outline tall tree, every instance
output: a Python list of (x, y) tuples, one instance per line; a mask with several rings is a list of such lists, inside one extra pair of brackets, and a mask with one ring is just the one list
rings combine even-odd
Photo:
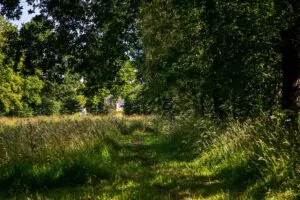
[(292, 121), (293, 127), (297, 127), (298, 121), (299, 104), (300, 98), (299, 94), (300, 84), (300, 2), (295, 0), (288, 0), (286, 1), (277, 1), (279, 8), (281, 8), (278, 12), (281, 16), (287, 19), (281, 31), (281, 43), (280, 49), (282, 56), (282, 70), (283, 74), (282, 91), (282, 108), (288, 111), (288, 117)]
[[(42, 89), (44, 85), (42, 81), (36, 76), (23, 76), (22, 72), (24, 67), (22, 58), (19, 62), (16, 62), (8, 56), (6, 56), (6, 50), (10, 44), (9, 42), (11, 38), (9, 37), (16, 35), (17, 29), (10, 24), (1, 17), (0, 18), (0, 115), (32, 115), (35, 107), (41, 104), (41, 99), (40, 94)], [(15, 37), (12, 38), (16, 39)]]

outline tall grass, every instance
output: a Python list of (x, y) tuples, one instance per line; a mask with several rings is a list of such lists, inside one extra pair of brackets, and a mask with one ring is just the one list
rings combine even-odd
[(146, 129), (147, 125), (153, 120), (153, 117), (134, 117), (128, 118), (107, 116), (99, 117), (94, 117), (59, 116), (55, 117), (45, 117), (17, 119), (18, 118), (2, 118), (0, 128), (0, 192), (6, 195), (20, 193), (28, 193), (38, 190), (44, 190), (54, 188), (86, 184), (88, 185), (100, 180), (109, 179), (114, 177), (114, 172), (117, 167), (113, 161), (115, 153), (118, 147), (117, 142), (121, 134), (129, 133), (136, 129)]
[(201, 168), (204, 174), (215, 180), (222, 181), (220, 189), (227, 191), (235, 198), (248, 199), (262, 199), (266, 198), (275, 199), (296, 199), (300, 198), (300, 159), (299, 146), (300, 136), (298, 132), (286, 130), (282, 124), (283, 119), (279, 116), (263, 117), (259, 119), (251, 120), (242, 123), (236, 122), (230, 122), (222, 125), (218, 124), (214, 124), (211, 120), (180, 120), (172, 128), (174, 144), (186, 159), (191, 155), (196, 159), (197, 167)]
[[(19, 197), (29, 197), (43, 199), (43, 195), (49, 191), (57, 191), (51, 193), (54, 199), (63, 194), (68, 200), (78, 196), (74, 188), (79, 187), (91, 194), (95, 193), (95, 198), (110, 199), (175, 199), (191, 198), (233, 199), (300, 199), (300, 156), (298, 143), (300, 136), (296, 131), (287, 131), (284, 127), (280, 116), (265, 117), (246, 121), (242, 123), (234, 121), (222, 124), (206, 119), (177, 118), (176, 120), (166, 120), (151, 116), (116, 117), (112, 116), (90, 116), (86, 117), (72, 116), (55, 116), (57, 117), (15, 118), (0, 118), (0, 198)], [(70, 191), (74, 194), (67, 198)], [(58, 191), (60, 195), (54, 195)]]

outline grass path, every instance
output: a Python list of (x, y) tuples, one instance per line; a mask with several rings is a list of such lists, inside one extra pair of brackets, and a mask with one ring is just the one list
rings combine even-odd
[(233, 199), (221, 188), (226, 188), (222, 182), (211, 178), (207, 170), (200, 168), (197, 160), (188, 158), (183, 155), (179, 155), (178, 147), (173, 145), (167, 135), (155, 134), (150, 132), (136, 131), (129, 135), (121, 135), (116, 144), (112, 144), (115, 155), (113, 155), (113, 177), (92, 184), (82, 185), (72, 187), (68, 185), (54, 189), (32, 193), (29, 195), (15, 197), (15, 199), (79, 199), (83, 200), (98, 199), (124, 199), (133, 200), (137, 199), (144, 200), (151, 199), (155, 200), (182, 199)]
[(118, 167), (116, 180), (102, 182), (97, 188), (91, 186), (90, 190), (86, 188), (88, 194), (84, 197), (92, 199), (97, 196), (100, 199), (155, 199), (159, 200), (168, 199), (223, 199), (227, 196), (220, 189), (221, 185), (219, 181), (213, 180), (202, 171), (197, 164), (197, 162), (185, 159), (178, 155), (174, 149), (166, 136), (151, 134), (153, 133), (134, 132), (132, 135), (124, 136), (120, 142), (118, 154)]

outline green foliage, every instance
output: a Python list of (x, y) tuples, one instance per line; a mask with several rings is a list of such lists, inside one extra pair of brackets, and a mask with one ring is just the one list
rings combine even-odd
[(125, 103), (124, 107), (125, 113), (129, 115), (134, 114), (139, 114), (146, 113), (142, 108), (146, 103), (147, 102), (142, 102), (141, 99), (142, 98), (141, 91), (142, 88), (139, 84), (137, 87), (128, 94), (125, 98)]
[(22, 98), (22, 78), (15, 73), (13, 71), (11, 68), (2, 68), (0, 76), (0, 82), (1, 86), (0, 90), (1, 102), (0, 106), (2, 115), (3, 114), (9, 114), (10, 112), (14, 112), (21, 111), (23, 107), (21, 102)]
[(184, 3), (176, 1), (161, 1), (157, 0), (144, 4), (139, 22), (139, 28), (142, 42), (145, 52), (145, 56), (143, 68), (146, 83), (151, 89), (151, 95), (155, 97), (165, 96), (167, 104), (171, 104), (170, 111), (163, 107), (163, 111), (179, 113), (186, 110), (193, 112), (196, 116), (213, 113), (220, 117), (232, 116), (236, 118), (259, 115), (262, 111), (276, 108), (278, 104), (278, 93), (280, 85), (280, 71), (279, 66), (281, 59), (277, 47), (280, 36), (280, 28), (276, 16), (276, 9), (271, 1), (265, 4), (248, 2), (240, 3), (234, 1), (224, 2), (218, 1), (210, 4), (205, 2), (193, 3)]
[(35, 105), (33, 106), (39, 105), (42, 103), (41, 96), (40, 98), (40, 93), (42, 89), (44, 86), (44, 82), (40, 80), (37, 76), (27, 76), (23, 83), (23, 87), (22, 89), (24, 93), (23, 96), (23, 102), (27, 102), (30, 105)]
[(62, 113), (66, 113), (70, 114), (80, 112), (85, 105), (86, 105), (87, 101), (86, 97), (82, 94), (85, 87), (84, 83), (80, 81), (80, 77), (79, 74), (71, 73), (69, 72), (63, 75), (62, 80), (56, 82), (52, 81), (47, 81), (41, 95), (42, 97), (42, 104), (36, 108), (38, 114), (47, 115)]
[(68, 113), (70, 114), (74, 113), (79, 112), (83, 109), (86, 104), (86, 98), (82, 95), (79, 95), (75, 96), (71, 96), (71, 97), (66, 99), (63, 103), (63, 108), (62, 112), (64, 113)]
[[(116, 101), (120, 98), (126, 98), (126, 99), (131, 95), (135, 93), (136, 91), (140, 86), (138, 83), (136, 72), (135, 68), (133, 67), (131, 62), (130, 61), (126, 61), (120, 69), (117, 74), (110, 88), (106, 87), (104, 87), (93, 94), (88, 100), (87, 105), (88, 111), (94, 113), (104, 113), (109, 111), (110, 110), (114, 110)], [(105, 101), (106, 98), (106, 103)]]
[(101, 113), (106, 112), (104, 106), (104, 101), (105, 97), (107, 97), (110, 93), (110, 91), (106, 88), (101, 88), (103, 89), (99, 89), (97, 93), (95, 94), (87, 100), (87, 108), (89, 112), (94, 113)]
[(59, 114), (61, 111), (62, 104), (61, 102), (54, 99), (53, 99), (46, 97), (42, 97), (42, 104), (36, 109), (38, 114), (48, 115), (52, 115)]
[(126, 61), (122, 67), (118, 72), (116, 78), (116, 79), (111, 90), (113, 95), (114, 94), (120, 96), (124, 98), (125, 97), (130, 93), (131, 93), (134, 88), (137, 84), (137, 79), (135, 70), (132, 66), (130, 61)]
[[(39, 7), (42, 12), (22, 27), (19, 33), (2, 20), (1, 26), (6, 27), (10, 36), (5, 39), (1, 36), (0, 41), (7, 43), (3, 46), (5, 59), (13, 59), (15, 72), (19, 63), (23, 62), (25, 66), (22, 70), (22, 75), (37, 75), (47, 83), (50, 82), (61, 82), (66, 73), (75, 72), (86, 78), (84, 93), (93, 113), (101, 110), (99, 90), (107, 88), (112, 95), (125, 97), (130, 94), (132, 100), (136, 84), (142, 84), (145, 92), (139, 93), (146, 96), (139, 103), (149, 111), (172, 116), (188, 112), (196, 117), (208, 115), (222, 119), (234, 118), (243, 119), (260, 115), (266, 111), (278, 110), (282, 100), (282, 109), (293, 110), (295, 119), (298, 111), (296, 86), (299, 78), (299, 5), (294, 1), (286, 1), (282, 2), (275, 0), (260, 2), (230, 0), (226, 2), (220, 1), (203, 1), (195, 2), (171, 0), (139, 1), (125, 0), (121, 1), (111, 0), (107, 2), (82, 1), (70, 2), (46, 1), (38, 2), (27, 0), (34, 8)], [(18, 1), (10, 1), (0, 0), (2, 13), (9, 17), (19, 16)], [(137, 73), (139, 77), (137, 82), (135, 77)]]
[(29, 76), (25, 76), (20, 72), (25, 68), (23, 57), (17, 62), (6, 56), (7, 51), (7, 47), (11, 39), (15, 39), (16, 38), (11, 36), (16, 34), (16, 29), (6, 21), (2, 18), (0, 18), (0, 25), (1, 29), (0, 34), (0, 85), (0, 94), (1, 98), (0, 109), (0, 115), (17, 115), (21, 116), (32, 115), (34, 112), (34, 108), (42, 103), (40, 93), (44, 86), (43, 82), (38, 76), (34, 75)]
[[(26, 66), (20, 70), (22, 75), (26, 76), (31, 75), (36, 75), (45, 82), (45, 91), (49, 91), (52, 95), (48, 95), (43, 92), (43, 99), (51, 98), (51, 102), (60, 102), (62, 106), (61, 112), (70, 113), (78, 111), (79, 106), (83, 106), (83, 102), (78, 101), (78, 95), (83, 95), (83, 92), (88, 98), (87, 106), (91, 105), (93, 112), (98, 112), (104, 108), (102, 104), (103, 99), (99, 99), (98, 91), (104, 88), (108, 88), (114, 93), (125, 95), (122, 89), (130, 90), (129, 84), (125, 84), (131, 77), (134, 73), (130, 68), (127, 55), (136, 50), (132, 50), (136, 42), (135, 20), (138, 12), (138, 3), (133, 1), (124, 1), (120, 7), (118, 0), (106, 3), (102, 2), (84, 2), (79, 1), (71, 3), (67, 2), (44, 1), (38, 2), (28, 0), (29, 5), (40, 9), (40, 13), (29, 22), (23, 25), (19, 32), (16, 31), (14, 37), (10, 37), (8, 43), (5, 47), (5, 59), (12, 59), (15, 68), (20, 61)], [(53, 90), (60, 89), (64, 90), (64, 88), (52, 88), (55, 83), (62, 84), (66, 73), (72, 74), (77, 72), (85, 78), (86, 88), (78, 94), (66, 99), (60, 95), (53, 94)], [(19, 7), (17, 1), (12, 2), (0, 1), (2, 12), (9, 17), (17, 16), (21, 13), (14, 13)], [(33, 108), (39, 114), (48, 114), (48, 112), (40, 108)], [(125, 70), (120, 70), (126, 62)]]
[(15, 56), (18, 60), (18, 54), (19, 56), (21, 51), (24, 56), (24, 63), (26, 67), (21, 72), (26, 75), (31, 75), (37, 73), (38, 70), (41, 77), (45, 80), (51, 80), (56, 81), (66, 72), (67, 68), (67, 63), (71, 61), (65, 59), (67, 56), (63, 52), (59, 52), (60, 48), (57, 44), (57, 35), (54, 30), (54, 24), (44, 16), (39, 15), (34, 17), (31, 21), (23, 25), (19, 33), (19, 41), (12, 41), (10, 45), (13, 50), (12, 56)]
[(4, 63), (0, 61), (0, 65), (2, 65), (0, 76), (0, 94), (1, 98), (0, 109), (0, 113), (3, 115), (20, 115), (24, 116), (33, 114), (32, 108), (41, 104), (41, 100), (40, 93), (43, 87), (43, 83), (38, 77), (34, 76), (30, 76), (23, 78), (20, 73), (15, 72), (11, 67), (2, 64)]
[(7, 38), (7, 34), (11, 32), (15, 31), (15, 28), (6, 20), (0, 15), (0, 28), (1, 26), (0, 35), (0, 48), (3, 49), (4, 45), (8, 42), (6, 41), (10, 38)]

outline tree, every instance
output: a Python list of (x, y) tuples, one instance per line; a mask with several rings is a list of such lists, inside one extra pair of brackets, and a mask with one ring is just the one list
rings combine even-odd
[(62, 80), (58, 81), (46, 81), (45, 86), (41, 94), (42, 99), (42, 103), (40, 107), (38, 107), (37, 112), (44, 115), (49, 115), (61, 113), (68, 114), (73, 114), (77, 112), (80, 112), (85, 105), (87, 100), (83, 93), (85, 87), (84, 83), (80, 81), (81, 78), (79, 74), (68, 72), (62, 76)]
[(300, 78), (300, 2), (292, 0), (287, 1), (276, 1), (279, 8), (277, 12), (281, 16), (286, 19), (281, 29), (280, 36), (281, 34), (280, 52), (282, 55), (282, 71), (283, 75), (282, 88), (282, 108), (288, 111), (288, 119), (290, 119), (293, 128), (298, 127), (299, 98)]
[[(34, 114), (34, 108), (41, 104), (41, 100), (40, 93), (44, 85), (42, 81), (36, 76), (22, 77), (20, 73), (14, 71), (12, 67), (8, 65), (3, 63), (3, 57), (0, 52), (0, 67), (1, 65), (0, 74), (0, 115), (16, 115), (23, 116), (30, 115)], [(22, 64), (19, 65), (22, 66)]]
[[(139, 1), (133, 0), (87, 1), (83, 0), (69, 1), (39, 1), (27, 0), (34, 8), (39, 7), (42, 13), (23, 27), (19, 35), (14, 31), (9, 31), (14, 37), (6, 37), (8, 40), (2, 48), (5, 55), (4, 61), (15, 60), (13, 68), (14, 72), (19, 72), (18, 65), (24, 55), (22, 76), (36, 75), (43, 79), (52, 88), (51, 83), (65, 85), (65, 73), (79, 73), (85, 80), (86, 87), (78, 93), (89, 98), (88, 103), (95, 110), (99, 109), (101, 100), (107, 91), (129, 97), (147, 105), (147, 110), (173, 115), (188, 112), (197, 116), (212, 115), (222, 119), (232, 118), (241, 119), (257, 116), (266, 111), (272, 111), (278, 108), (280, 96), (282, 108), (289, 111), (288, 117), (296, 127), (298, 113), (299, 73), (300, 54), (299, 39), (300, 4), (294, 0), (243, 1), (233, 0), (226, 1), (215, 0), (189, 1), (167, 0)], [(18, 1), (1, 0), (2, 12), (8, 17), (19, 17), (20, 6)], [(141, 85), (128, 84), (129, 77), (138, 74)], [(130, 68), (128, 59), (138, 64), (136, 68)], [(148, 97), (139, 99), (133, 91)]]
[[(279, 80), (289, 80), (289, 87), (294, 86), (293, 90), (296, 95), (295, 83), (298, 72), (292, 71), (293, 77), (283, 78), (287, 76), (285, 70), (281, 71), (280, 65), (284, 67), (284, 60), (293, 60), (296, 64), (297, 47), (291, 47), (291, 42), (285, 51), (289, 56), (293, 55), (294, 59), (285, 59), (282, 51), (278, 51), (278, 44), (283, 44), (282, 32), (294, 23), (293, 27), (298, 27), (297, 20), (298, 16), (297, 3), (290, 1), (271, 1), (261, 2), (245, 1), (241, 2), (236, 0), (226, 1), (205, 1), (191, 2), (171, 0), (167, 1), (156, 0), (144, 4), (139, 22), (140, 26), (139, 30), (143, 45), (145, 55), (144, 59), (145, 81), (155, 90), (162, 91), (176, 99), (176, 95), (186, 103), (190, 101), (196, 110), (203, 110), (207, 107), (213, 108), (215, 115), (221, 118), (233, 117), (237, 118), (257, 116), (264, 111), (276, 109), (280, 92), (280, 85), (283, 85), (282, 92), (282, 99), (293, 96), (294, 101), (293, 106), (284, 106), (296, 111), (295, 100), (295, 95), (286, 95), (292, 93), (285, 88), (286, 83)], [(290, 41), (297, 41), (294, 29), (293, 37), (288, 37)], [(281, 62), (281, 56), (283, 60), (283, 66)], [(177, 101), (171, 100), (173, 104)]]
[(2, 18), (0, 18), (0, 83), (0, 115), (32, 115), (35, 107), (41, 104), (40, 93), (44, 85), (42, 81), (36, 76), (23, 76), (20, 72), (24, 67), (23, 63), (23, 59), (20, 59), (20, 62), (17, 63), (8, 56), (6, 56), (5, 51), (9, 45), (10, 36), (16, 34), (16, 29), (10, 24)]

